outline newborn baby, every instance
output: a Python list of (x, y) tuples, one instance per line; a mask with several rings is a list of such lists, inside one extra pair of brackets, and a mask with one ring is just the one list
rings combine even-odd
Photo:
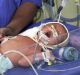
[[(45, 59), (51, 59), (51, 55), (52, 56), (50, 51), (47, 49), (53, 49), (59, 46), (60, 47), (64, 46), (66, 45), (68, 41), (69, 35), (67, 28), (61, 23), (55, 22), (47, 22), (49, 23), (44, 23), (43, 25), (29, 29), (23, 32), (16, 36), (12, 37), (8, 37), (4, 38), (4, 39), (1, 43), (0, 50), (1, 56), (5, 54), (6, 55), (4, 56), (8, 58), (6, 59), (10, 65), (11, 67), (9, 68), (12, 68), (12, 66), (23, 66), (25, 67), (30, 65), (25, 59), (25, 58), (18, 54), (13, 52), (12, 53), (4, 54), (6, 53), (4, 52), (10, 51), (12, 50), (21, 52), (22, 53), (26, 56), (28, 57), (32, 64), (35, 64), (37, 59), (38, 63), (41, 60), (48, 61)], [(34, 54), (36, 54), (35, 56), (34, 58)], [(53, 56), (53, 60), (55, 59)], [(1, 59), (0, 57), (0, 61), (1, 63)]]

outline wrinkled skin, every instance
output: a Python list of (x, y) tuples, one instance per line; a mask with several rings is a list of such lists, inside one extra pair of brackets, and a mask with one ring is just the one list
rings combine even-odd
[[(35, 50), (36, 44), (33, 40), (25, 36), (21, 36), (19, 34), (16, 38), (12, 39), (9, 40), (2, 44), (1, 43), (0, 49), (1, 53), (3, 53), (10, 50), (17, 50), (21, 52), (27, 56), (31, 61), (33, 63), (34, 63), (33, 60), (33, 55)], [(42, 30), (49, 39), (49, 40), (48, 44), (51, 45), (59, 44), (60, 43), (66, 39), (67, 37), (67, 33), (66, 35), (62, 35), (66, 33), (66, 31), (63, 26), (57, 23), (55, 24), (50, 24), (46, 26), (44, 26)], [(19, 66), (17, 65), (22, 66), (29, 66), (28, 62), (21, 56), (15, 53), (12, 53), (8, 54), (5, 56), (9, 57), (13, 64)], [(59, 36), (55, 38), (52, 36), (52, 33), (50, 29), (50, 25), (54, 25), (55, 29), (56, 27), (56, 31), (57, 31)], [(37, 48), (36, 53), (39, 54), (41, 53), (41, 48), (42, 50), (41, 46), (37, 45), (37, 46), (36, 50)]]

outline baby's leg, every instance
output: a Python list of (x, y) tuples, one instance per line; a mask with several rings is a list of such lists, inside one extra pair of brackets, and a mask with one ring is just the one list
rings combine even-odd
[[(35, 54), (37, 55), (31, 54), (33, 55), (26, 56), (30, 61), (32, 64), (39, 63), (39, 61), (43, 60), (43, 57), (41, 52), (39, 53)], [(24, 67), (29, 66), (30, 66), (30, 65), (27, 60), (23, 57), (18, 61), (18, 63), (19, 65)], [(36, 59), (38, 60), (35, 60)]]
[[(32, 64), (39, 63), (41, 61), (50, 62), (48, 60), (55, 62), (53, 61), (55, 61), (55, 57), (52, 55), (51, 51), (47, 50), (46, 52), (41, 52), (27, 56), (28, 60), (29, 59)], [(28, 62), (25, 58), (21, 58), (18, 62), (18, 65), (26, 67), (26, 66), (30, 66), (30, 64)]]

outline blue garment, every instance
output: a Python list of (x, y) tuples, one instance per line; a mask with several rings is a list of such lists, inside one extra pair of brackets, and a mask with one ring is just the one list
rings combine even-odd
[(10, 21), (13, 16), (13, 15), (18, 7), (23, 3), (26, 2), (31, 2), (37, 6), (38, 7), (42, 6), (41, 5), (41, 0), (0, 0), (0, 27), (5, 27)]

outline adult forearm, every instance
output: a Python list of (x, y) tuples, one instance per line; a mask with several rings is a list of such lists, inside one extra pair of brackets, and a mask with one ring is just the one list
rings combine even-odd
[(9, 35), (15, 35), (19, 33), (23, 28), (31, 22), (36, 14), (38, 9), (37, 8), (34, 4), (30, 3), (25, 3), (23, 4), (17, 9), (15, 14), (14, 15), (14, 16), (11, 21), (7, 26), (7, 27), (11, 28), (12, 32), (9, 33)]

